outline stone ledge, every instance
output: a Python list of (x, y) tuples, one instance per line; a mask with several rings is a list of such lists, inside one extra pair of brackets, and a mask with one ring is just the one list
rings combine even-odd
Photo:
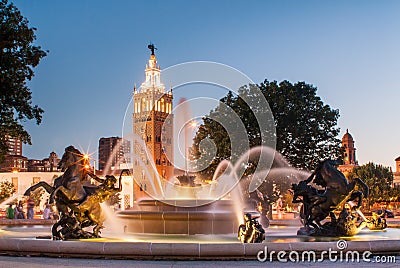
[[(95, 239), (86, 241), (62, 241), (8, 238), (0, 238), (0, 254), (19, 255), (25, 256), (30, 255), (36, 255), (53, 257), (57, 256), (62, 257), (69, 257), (131, 259), (193, 259), (214, 260), (231, 259), (240, 260), (251, 259), (256, 260), (257, 253), (262, 250), (267, 246), (269, 252), (275, 251), (276, 252), (283, 250), (287, 252), (294, 250), (299, 252), (306, 251), (314, 251), (318, 256), (323, 251), (331, 249), (336, 250), (336, 242), (306, 242), (284, 243), (265, 243), (255, 244), (225, 243), (221, 244), (215, 243), (163, 243), (141, 242), (109, 242), (99, 241)], [(368, 250), (375, 254), (400, 254), (400, 240), (381, 240), (379, 241), (348, 241), (348, 247), (343, 251), (357, 251), (362, 252)]]
[(26, 225), (52, 225), (58, 221), (54, 220), (38, 219), (6, 219), (2, 218), (1, 220), (0, 218), (0, 225), (7, 226)]

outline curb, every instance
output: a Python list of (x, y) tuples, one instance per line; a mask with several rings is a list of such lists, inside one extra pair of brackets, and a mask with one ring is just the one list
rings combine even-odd
[[(327, 257), (322, 254), (330, 249), (337, 250), (337, 242), (313, 242), (275, 243), (269, 242), (257, 244), (225, 243), (163, 243), (141, 242), (101, 242), (96, 239), (90, 239), (90, 241), (61, 241), (26, 239), (0, 238), (0, 254), (10, 255), (27, 256), (66, 257), (118, 259), (188, 260), (257, 260), (257, 254), (261, 251), (276, 252), (271, 258), (271, 260), (275, 259), (277, 252), (284, 251), (289, 252), (294, 251), (301, 253), (307, 251), (314, 251), (317, 257)], [(347, 246), (342, 252), (355, 251), (360, 253), (368, 251), (375, 255), (396, 255), (400, 254), (400, 240), (379, 240), (377, 241), (347, 241)]]

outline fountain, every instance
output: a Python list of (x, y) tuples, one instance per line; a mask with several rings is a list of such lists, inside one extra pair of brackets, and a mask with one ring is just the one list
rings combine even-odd
[[(138, 185), (150, 185), (147, 189), (148, 197), (137, 200), (131, 208), (117, 213), (126, 232), (146, 234), (183, 234), (187, 235), (208, 234), (237, 234), (239, 225), (243, 222), (243, 212), (252, 212), (257, 215), (256, 206), (249, 207), (249, 211), (245, 211), (246, 204), (243, 203), (243, 195), (239, 182), (249, 160), (268, 159), (274, 167), (276, 172), (269, 172), (267, 164), (263, 169), (259, 168), (250, 181), (264, 181), (276, 176), (294, 183), (309, 174), (290, 167), (283, 157), (273, 149), (268, 147), (256, 147), (238, 156), (235, 162), (224, 160), (217, 167), (214, 175), (210, 184), (196, 182), (196, 176), (187, 172), (187, 158), (186, 149), (182, 154), (185, 161), (184, 174), (167, 178), (161, 177), (153, 159), (153, 155), (143, 138), (134, 133), (130, 133), (124, 137), (138, 147), (131, 152), (143, 151), (142, 157), (132, 153), (126, 157), (140, 164), (141, 170), (136, 169), (132, 170), (132, 174), (147, 174), (141, 178), (132, 176)], [(188, 139), (186, 132), (192, 116), (181, 120), (181, 129), (184, 133), (184, 140)], [(185, 106), (182, 111), (175, 114), (189, 115)], [(186, 103), (182, 100), (176, 109), (178, 110)], [(189, 142), (185, 141), (182, 147), (186, 148)]]
[[(240, 259), (255, 259), (267, 246), (269, 251), (289, 250), (299, 252), (312, 250), (318, 254), (329, 249), (338, 249), (337, 237), (297, 235), (296, 231), (301, 227), (298, 219), (286, 221), (281, 228), (282, 221), (272, 221), (270, 228), (265, 229), (265, 242), (256, 244), (241, 243), (235, 236), (239, 225), (234, 216), (236, 209), (233, 202), (234, 191), (229, 193), (230, 197), (220, 198), (216, 202), (211, 198), (207, 199), (176, 200), (172, 190), (174, 185), (168, 184), (163, 191), (166, 202), (154, 200), (143, 200), (136, 210), (129, 210), (125, 212), (137, 212), (138, 214), (126, 214), (122, 211), (119, 218), (106, 209), (109, 219), (102, 234), (103, 238), (93, 238), (76, 241), (52, 241), (33, 238), (41, 234), (47, 234), (51, 231), (47, 228), (36, 226), (29, 229), (18, 227), (4, 227), (0, 229), (0, 252), (4, 254), (87, 257), (118, 258), (134, 259), (138, 258), (203, 259), (225, 259), (229, 258)], [(347, 237), (345, 242), (346, 248), (340, 247), (340, 251), (372, 252), (374, 254), (390, 254), (400, 249), (400, 233), (397, 229), (389, 228), (380, 232), (363, 230), (351, 238)], [(278, 177), (288, 179), (292, 183), (298, 185), (309, 177), (309, 173), (297, 170), (286, 165), (280, 155), (274, 152), (274, 160), (270, 172), (263, 171), (255, 174), (250, 180), (258, 180), (262, 178), (268, 180)], [(206, 187), (189, 187), (202, 198), (211, 192), (218, 196), (238, 181), (230, 179), (235, 177), (235, 169), (241, 166), (224, 162), (219, 169), (224, 171), (220, 177), (216, 176), (213, 183)], [(234, 221), (224, 223), (217, 218), (218, 211), (229, 211)], [(254, 148), (248, 152), (248, 156), (256, 157), (261, 151), (271, 153), (271, 148)], [(170, 234), (166, 234), (165, 230), (174, 230)], [(208, 213), (216, 213), (211, 217), (207, 217)], [(232, 187), (235, 191), (240, 187)], [(246, 187), (252, 181), (247, 181)], [(263, 190), (263, 183), (259, 188)], [(127, 224), (124, 231), (123, 224)], [(146, 223), (141, 224), (141, 220)], [(115, 225), (119, 228), (114, 229)]]
[[(314, 236), (320, 226), (312, 230), (316, 214), (303, 214), (303, 226), (298, 219), (271, 221), (270, 227), (265, 229), (265, 240), (261, 243), (242, 243), (237, 238), (238, 228), (243, 221), (243, 215), (246, 210), (256, 210), (254, 203), (268, 204), (266, 194), (271, 195), (268, 184), (274, 180), (294, 185), (295, 194), (304, 198), (309, 194), (310, 200), (303, 204), (315, 209), (320, 209), (326, 196), (308, 183), (310, 173), (292, 168), (279, 153), (269, 147), (243, 148), (242, 141), (248, 146), (248, 137), (243, 125), (232, 124), (231, 120), (235, 115), (226, 120), (225, 124), (228, 134), (235, 130), (236, 143), (232, 144), (233, 159), (221, 161), (218, 166), (210, 184), (197, 185), (191, 174), (185, 174), (184, 177), (164, 176), (156, 166), (164, 162), (160, 159), (154, 159), (145, 142), (146, 139), (161, 142), (165, 137), (168, 145), (168, 137), (146, 135), (146, 124), (149, 113), (157, 105), (156, 116), (166, 122), (172, 119), (164, 114), (171, 113), (172, 91), (160, 93), (160, 70), (156, 65), (153, 46), (145, 83), (155, 82), (159, 84), (144, 89), (152, 89), (158, 94), (156, 98), (142, 99), (149, 91), (144, 90), (142, 95), (136, 95), (138, 103), (144, 108), (142, 117), (133, 117), (139, 125), (138, 133), (132, 133), (132, 126), (128, 125), (130, 135), (123, 136), (141, 146), (128, 157), (144, 172), (130, 172), (138, 185), (145, 183), (148, 198), (139, 199), (131, 209), (114, 214), (103, 205), (102, 209), (108, 216), (100, 237), (101, 222), (95, 222), (88, 216), (89, 206), (74, 208), (68, 201), (80, 201), (91, 196), (78, 196), (70, 195), (66, 200), (61, 193), (68, 194), (68, 189), (62, 188), (52, 195), (61, 204), (67, 201), (65, 223), (59, 222), (59, 227), (51, 229), (40, 226), (35, 226), (29, 229), (22, 227), (1, 227), (0, 232), (0, 254), (58, 256), (142, 259), (242, 259), (255, 259), (267, 250), (277, 252), (284, 250), (299, 253), (312, 251), (320, 257), (328, 250), (371, 252), (375, 254), (389, 254), (400, 251), (400, 233), (397, 229), (389, 228), (375, 232), (362, 230), (352, 237), (329, 237), (326, 232), (319, 236)], [(181, 79), (187, 79), (193, 74), (207, 74), (200, 79), (190, 77), (191, 81), (206, 81), (209, 73), (218, 74), (223, 69), (225, 75), (216, 75), (215, 84), (225, 86), (227, 81), (219, 81), (223, 77), (240, 77), (225, 88), (234, 89), (246, 84), (254, 84), (247, 78), (241, 79), (244, 75), (239, 76), (229, 68), (220, 64), (209, 64), (199, 61), (195, 66), (186, 66), (175, 76)], [(273, 125), (273, 121), (259, 119), (270, 116), (263, 110), (253, 108), (260, 104), (248, 103), (260, 125), (262, 144), (274, 146), (275, 136), (267, 131)], [(241, 180), (247, 164), (254, 157), (263, 165), (258, 165), (254, 174)], [(70, 239), (70, 241), (58, 241), (35, 238), (41, 234)], [(262, 102), (261, 107), (269, 107), (261, 93), (254, 92), (257, 103)], [(248, 208), (243, 196), (242, 189), (251, 193), (252, 204)], [(210, 151), (216, 146), (209, 146), (210, 139), (200, 143)], [(113, 186), (106, 189), (106, 196), (111, 191), (119, 191), (120, 187)], [(70, 213), (78, 215), (68, 223)], [(93, 231), (86, 231), (84, 226), (95, 227)], [(171, 84), (181, 85), (186, 83), (180, 80)], [(133, 110), (140, 112), (140, 106), (136, 105)], [(84, 185), (79, 185), (76, 189), (85, 190)], [(229, 107), (223, 107), (224, 112), (230, 112)], [(297, 233), (302, 227), (307, 228), (304, 232)], [(256, 213), (245, 216), (250, 220)], [(299, 192), (303, 185), (306, 192)], [(96, 202), (88, 202), (97, 208)], [(103, 193), (94, 190), (95, 195)], [(138, 156), (137, 151), (146, 157)], [(170, 148), (166, 147), (164, 151), (168, 152)], [(166, 159), (165, 166), (170, 167)], [(261, 210), (261, 215), (265, 214), (265, 210)], [(344, 212), (341, 218), (347, 218)]]

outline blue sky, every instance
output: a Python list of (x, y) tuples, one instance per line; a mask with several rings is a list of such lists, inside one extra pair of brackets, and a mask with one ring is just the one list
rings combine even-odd
[(400, 130), (397, 107), (400, 96), (398, 81), (400, 70), (400, 35), (400, 1), (127, 1), (78, 1), (14, 0), (16, 5), (37, 30), (37, 43), (50, 52), (36, 69), (36, 75), (29, 84), (33, 92), (33, 101), (45, 110), (42, 126), (37, 126), (30, 122), (25, 123), (32, 136), (33, 146), (24, 146), (24, 155), (33, 158), (45, 158), (54, 150), (61, 156), (64, 147), (72, 144), (92, 152), (97, 150), (98, 138), (121, 135), (121, 127), (125, 110), (129, 102), (134, 84), (140, 84), (144, 78), (144, 68), (149, 56), (147, 45), (151, 40), (158, 47), (157, 56), (161, 68), (184, 62), (199, 60), (220, 62), (240, 70), (257, 83), (265, 79), (274, 80), (305, 81), (318, 87), (318, 95), (330, 106), (340, 110), (341, 137), (348, 127), (355, 140), (360, 164), (372, 161), (394, 167), (394, 158), (400, 155), (398, 134)]

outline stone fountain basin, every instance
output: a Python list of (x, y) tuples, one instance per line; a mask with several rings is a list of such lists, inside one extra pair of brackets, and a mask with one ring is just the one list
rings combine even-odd
[[(232, 201), (228, 200), (219, 200), (207, 203), (207, 200), (167, 200), (163, 201), (147, 200), (140, 201), (131, 209), (123, 211), (117, 213), (117, 216), (125, 227), (124, 231), (132, 233), (170, 234), (183, 234), (187, 235), (206, 234), (232, 234), (237, 233), (239, 224), (238, 216), (234, 213), (235, 210)], [(204, 204), (199, 206), (198, 204)]]
[[(297, 226), (278, 226), (274, 225), (266, 230), (267, 237), (265, 243), (255, 244), (242, 244), (237, 240), (235, 235), (172, 235), (139, 234), (124, 233), (120, 234), (107, 233), (104, 229), (104, 238), (68, 241), (55, 241), (48, 239), (34, 239), (38, 235), (50, 235), (50, 226), (13, 226), (0, 228), (0, 254), (59, 257), (68, 257), (126, 259), (171, 259), (216, 260), (230, 259), (241, 260), (256, 260), (257, 253), (267, 247), (269, 252), (273, 251), (277, 252), (282, 250), (300, 252), (313, 250), (319, 257), (323, 251), (331, 250), (337, 250), (337, 242), (340, 238), (322, 238), (296, 236)], [(351, 238), (341, 238), (347, 240), (347, 248), (342, 252), (353, 251), (364, 252), (369, 250), (372, 254), (397, 255), (400, 251), (400, 229), (390, 228), (384, 231), (371, 231), (365, 229), (357, 235)]]

